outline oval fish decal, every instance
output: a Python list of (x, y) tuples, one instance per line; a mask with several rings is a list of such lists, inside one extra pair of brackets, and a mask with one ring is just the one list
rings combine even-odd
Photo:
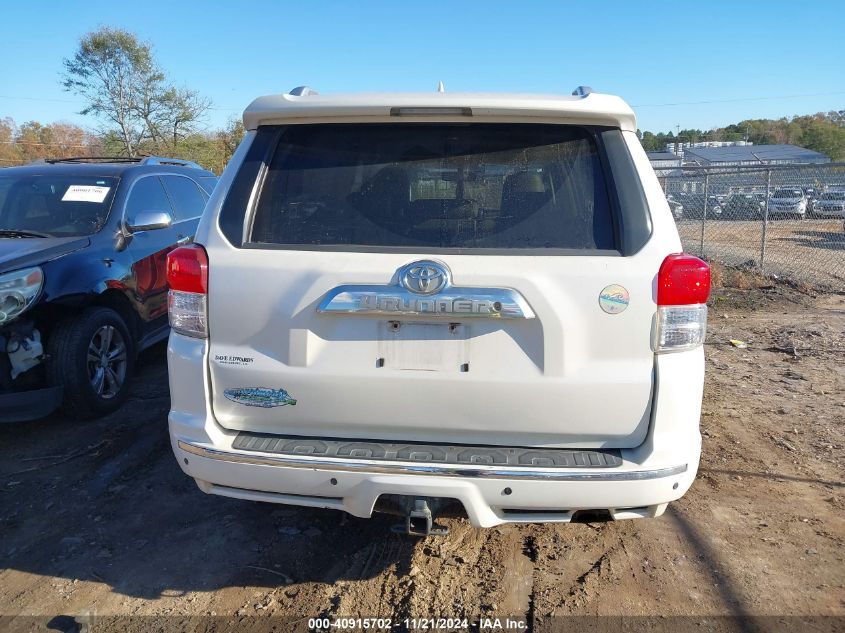
[(605, 287), (601, 292), (599, 296), (599, 303), (602, 310), (609, 314), (618, 314), (625, 310), (628, 306), (630, 300), (628, 290), (619, 284), (613, 284)]
[(259, 387), (245, 388), (228, 389), (224, 391), (224, 396), (231, 401), (247, 406), (266, 408), (270, 408), (289, 405), (296, 405), (296, 400), (291, 397), (285, 389), (278, 389)]

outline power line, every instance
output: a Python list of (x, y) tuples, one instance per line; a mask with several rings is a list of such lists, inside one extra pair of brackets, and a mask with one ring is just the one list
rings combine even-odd
[[(49, 143), (45, 143), (26, 141), (0, 141), (0, 144), (9, 145), (13, 147), (18, 146), (26, 146), (51, 147), (67, 149), (72, 148), (77, 148), (90, 149), (95, 148), (103, 142), (98, 139), (93, 139), (91, 143), (87, 144), (72, 144), (59, 142)], [(227, 149), (214, 145), (202, 147), (201, 151), (213, 153), (226, 153)], [(208, 139), (209, 142), (214, 143), (214, 139)]]
[(811, 97), (820, 96), (826, 96), (845, 95), (845, 91), (836, 91), (838, 92), (814, 93), (807, 93), (790, 95), (755, 97), (717, 100), (709, 100), (682, 102), (655, 104), (642, 104), (632, 105), (633, 108), (656, 107), (665, 107), (689, 105), (696, 105), (722, 103), (731, 103), (760, 101)]
[(0, 141), (0, 144), (34, 146), (56, 147), (77, 148), (86, 148), (98, 142), (94, 141), (90, 144), (74, 144), (58, 142), (50, 143), (45, 143), (26, 141), (13, 141)]
[(0, 95), (0, 98), (7, 99), (18, 100), (37, 101), (41, 101), (71, 103), (81, 104), (81, 101), (66, 99), (48, 98), (34, 97), (24, 96), (4, 95)]
[[(643, 104), (635, 104), (631, 106), (637, 108), (652, 107), (668, 107), (688, 105), (700, 105), (722, 103), (735, 103), (800, 98), (823, 96), (832, 96), (845, 95), (845, 91), (836, 91), (834, 92), (806, 93), (774, 96), (746, 97), (730, 99), (718, 99), (694, 101), (661, 103)], [(50, 98), (10, 95), (0, 95), (0, 99), (72, 103), (82, 105), (81, 101), (69, 99)], [(244, 108), (220, 107), (211, 106), (208, 110), (220, 111), (241, 112)]]
[[(83, 105), (82, 101), (70, 99), (48, 98), (26, 96), (6, 95), (0, 95), (0, 99), (19, 100), (29, 101), (48, 102), (69, 103), (79, 105)], [(208, 108), (208, 110), (219, 111), (238, 112), (242, 112), (244, 108), (217, 107), (213, 106)]]

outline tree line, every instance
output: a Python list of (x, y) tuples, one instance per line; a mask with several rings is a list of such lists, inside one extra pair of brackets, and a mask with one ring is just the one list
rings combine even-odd
[(663, 151), (667, 143), (713, 141), (733, 141), (748, 140), (756, 145), (767, 144), (791, 144), (823, 153), (835, 161), (845, 161), (845, 110), (776, 119), (749, 119), (723, 127), (705, 131), (698, 129), (681, 129), (676, 135), (672, 132), (664, 132), (637, 131), (646, 151)]
[[(105, 156), (127, 156), (123, 143), (114, 133), (90, 131), (69, 122), (45, 123), (30, 121), (18, 125), (12, 118), (0, 118), (0, 167), (25, 164), (41, 159)], [(161, 155), (195, 161), (207, 169), (219, 174), (228, 162), (243, 137), (243, 126), (241, 120), (233, 120), (219, 130), (197, 132), (181, 137), (175, 144), (164, 146), (151, 142), (143, 142), (134, 155)]]

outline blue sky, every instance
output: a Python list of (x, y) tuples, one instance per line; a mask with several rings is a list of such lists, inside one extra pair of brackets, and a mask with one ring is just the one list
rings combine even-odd
[(581, 83), (600, 91), (619, 94), (636, 108), (640, 128), (658, 131), (689, 127), (706, 129), (747, 118), (776, 117), (845, 108), (845, 4), (839, 1), (697, 2), (459, 2), (315, 2), (163, 2), (155, 0), (134, 3), (96, 0), (54, 2), (6, 0), (0, 12), (0, 117), (48, 122), (65, 120), (88, 126), (94, 121), (76, 114), (82, 103), (58, 86), (62, 58), (71, 56), (81, 35), (103, 24), (128, 28), (152, 43), (158, 60), (174, 83), (188, 86), (213, 99), (215, 108), (207, 120), (212, 128), (239, 114), (254, 96), (284, 91), (305, 83), (323, 92), (434, 90), (439, 79), (452, 91), (507, 91), (567, 93)]

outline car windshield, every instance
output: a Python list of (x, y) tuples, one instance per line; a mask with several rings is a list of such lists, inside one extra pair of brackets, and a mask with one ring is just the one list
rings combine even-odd
[(53, 236), (80, 236), (93, 234), (101, 229), (107, 218), (118, 180), (111, 177), (60, 175), (0, 175), (0, 231), (16, 231)]
[(800, 190), (788, 189), (780, 189), (775, 191), (772, 197), (775, 198), (797, 198), (803, 195)]
[(845, 192), (827, 192), (822, 194), (820, 198), (822, 200), (845, 200)]

